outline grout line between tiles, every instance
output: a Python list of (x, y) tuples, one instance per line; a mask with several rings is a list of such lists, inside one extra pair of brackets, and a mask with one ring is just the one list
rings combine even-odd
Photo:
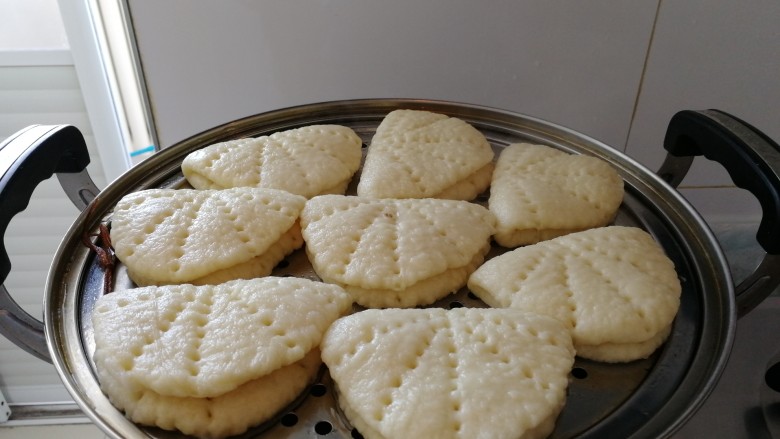
[(628, 144), (635, 120), (638, 107), (642, 92), (645, 76), (649, 62), (649, 60), (657, 26), (663, 0), (658, 0), (658, 2), (649, 39), (637, 90), (626, 136), (623, 147), (623, 152), (627, 151)]

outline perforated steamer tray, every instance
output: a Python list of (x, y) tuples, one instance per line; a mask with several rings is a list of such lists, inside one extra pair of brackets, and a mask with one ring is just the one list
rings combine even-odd
[[(108, 206), (89, 226), (94, 231), (99, 221), (110, 222), (110, 209), (123, 194), (152, 187), (189, 188), (179, 169), (181, 161), (189, 152), (217, 141), (261, 135), (318, 123), (331, 123), (349, 126), (363, 139), (365, 152), (376, 127), (387, 112), (397, 108), (421, 109), (439, 112), (464, 119), (485, 134), (498, 156), (506, 145), (519, 142), (541, 143), (575, 154), (593, 155), (611, 162), (625, 180), (626, 195), (613, 224), (641, 227), (652, 234), (675, 264), (683, 286), (680, 311), (668, 341), (648, 359), (624, 364), (609, 364), (577, 359), (570, 374), (567, 401), (550, 438), (597, 437), (662, 437), (677, 429), (702, 401), (715, 378), (712, 368), (719, 365), (718, 347), (720, 334), (718, 328), (706, 328), (705, 318), (715, 316), (708, 308), (722, 313), (718, 279), (707, 279), (706, 267), (700, 267), (701, 252), (709, 251), (707, 239), (691, 247), (691, 234), (684, 227), (703, 227), (698, 223), (677, 225), (675, 215), (688, 215), (680, 197), (668, 199), (659, 194), (655, 177), (643, 168), (607, 146), (560, 127), (518, 115), (458, 104), (423, 101), (356, 101), (353, 110), (340, 104), (291, 117), (283, 115), (261, 124), (249, 118), (203, 133), (160, 153), (159, 163), (136, 176), (132, 186), (104, 190)], [(69, 285), (78, 284), (77, 292), (59, 298), (65, 310), (65, 326), (69, 324), (69, 308), (77, 309), (72, 318), (82, 350), (63, 360), (72, 363), (73, 380), (84, 388), (73, 389), (98, 413), (92, 419), (110, 435), (122, 437), (134, 429), (148, 437), (167, 438), (184, 437), (180, 433), (134, 425), (122, 417), (99, 391), (92, 361), (94, 350), (91, 315), (95, 300), (102, 294), (103, 273), (92, 254), (82, 248), (72, 258), (71, 266), (83, 268), (68, 271)], [(361, 434), (350, 426), (338, 407), (335, 389), (324, 365), (317, 379), (298, 400), (272, 420), (239, 436), (243, 438), (360, 438)], [(272, 275), (297, 276), (318, 280), (302, 248), (279, 263)], [(464, 288), (430, 306), (446, 308), (487, 306)], [(115, 289), (133, 287), (120, 263), (115, 272)], [(714, 299), (702, 294), (702, 287), (709, 285), (715, 293)], [(494, 245), (487, 259), (507, 250)], [(473, 202), (486, 204), (487, 193)], [(359, 172), (348, 193), (353, 195)], [(708, 357), (702, 358), (701, 349), (709, 351)], [(665, 207), (664, 203), (672, 203), (675, 208)]]
[[(552, 437), (571, 437), (573, 433), (588, 427), (592, 419), (608, 414), (608, 407), (617, 406), (631, 396), (632, 392), (643, 380), (655, 362), (654, 358), (622, 365), (609, 365), (578, 359), (570, 376), (569, 394), (566, 407), (559, 418), (558, 427)], [(338, 407), (335, 389), (326, 368), (323, 366), (317, 379), (298, 400), (272, 421), (257, 427), (238, 437), (247, 438), (316, 438), (324, 436), (330, 437), (361, 438), (360, 433), (351, 426)], [(304, 250), (299, 249), (285, 259), (277, 266), (272, 275), (302, 277), (314, 280), (320, 280), (313, 270)], [(457, 307), (484, 307), (488, 306), (465, 288), (429, 306), (451, 309)], [(116, 272), (116, 289), (130, 288), (134, 286), (127, 276), (124, 266), (120, 265)], [(183, 435), (158, 429), (146, 429), (156, 437), (167, 438), (177, 438)], [(495, 244), (487, 259), (502, 253), (507, 250)], [(184, 180), (178, 180), (168, 187), (190, 188)], [(474, 202), (485, 203), (486, 196), (481, 196)], [(94, 348), (90, 346), (90, 355)], [(362, 309), (356, 306), (355, 311)]]

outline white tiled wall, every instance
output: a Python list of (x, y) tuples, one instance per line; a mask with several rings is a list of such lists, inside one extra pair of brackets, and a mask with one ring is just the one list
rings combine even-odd
[(130, 8), (162, 147), (168, 146), (187, 136), (237, 118), (287, 106), (338, 99), (407, 97), (453, 100), (513, 110), (560, 123), (621, 147), (625, 142), (657, 9), (658, 1), (625, 2), (618, 0), (519, 2), (507, 0), (486, 4), (467, 0), (325, 1), (294, 0), (258, 3), (253, 1), (213, 2), (206, 0), (180, 0), (156, 2), (129, 0)]
[[(777, 21), (780, 17), (780, 3), (774, 1), (752, 0), (738, 2), (703, 0), (662, 2), (637, 105), (636, 116), (632, 124), (626, 152), (656, 170), (663, 158), (654, 147), (661, 144), (668, 119), (678, 110), (718, 108), (749, 122), (776, 140), (780, 140), (780, 34), (777, 30)], [(699, 210), (711, 217), (759, 217), (760, 208), (752, 196), (741, 190), (724, 188), (731, 185), (731, 179), (719, 164), (698, 159), (683, 184), (688, 189), (684, 192)]]

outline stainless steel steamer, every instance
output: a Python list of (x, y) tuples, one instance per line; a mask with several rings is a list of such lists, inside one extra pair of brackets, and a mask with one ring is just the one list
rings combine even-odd
[[(35, 126), (21, 131), (4, 142), (0, 151), (0, 229), (4, 232), (12, 216), (25, 208), (36, 185), (56, 172), (66, 193), (82, 211), (60, 244), (49, 273), (44, 300), (44, 322), (36, 320), (18, 307), (4, 287), (0, 288), (0, 332), (36, 356), (53, 363), (71, 395), (87, 415), (110, 437), (179, 437), (176, 433), (136, 426), (114, 408), (100, 390), (91, 361), (94, 346), (90, 317), (95, 300), (102, 294), (105, 273), (94, 253), (81, 242), (85, 234), (96, 236), (100, 223), (110, 223), (112, 208), (124, 194), (148, 188), (187, 186), (179, 167), (184, 156), (211, 143), (250, 136), (257, 136), (313, 124), (340, 124), (353, 128), (368, 145), (377, 125), (389, 111), (399, 108), (429, 110), (464, 119), (484, 133), (498, 154), (509, 143), (528, 142), (546, 144), (570, 153), (592, 155), (613, 164), (624, 180), (627, 194), (614, 223), (641, 227), (653, 235), (674, 262), (683, 285), (681, 307), (668, 342), (649, 359), (626, 364), (609, 365), (578, 359), (572, 372), (567, 404), (558, 421), (552, 438), (668, 437), (690, 418), (715, 386), (731, 350), (737, 317), (748, 311), (780, 284), (780, 147), (745, 122), (718, 111), (682, 111), (670, 121), (664, 145), (670, 153), (657, 175), (611, 147), (576, 132), (545, 121), (502, 110), (452, 102), (402, 99), (372, 99), (320, 103), (283, 109), (248, 117), (205, 131), (160, 152), (125, 173), (100, 192), (84, 170), (90, 159), (80, 133), (72, 126)], [(767, 254), (751, 277), (735, 288), (723, 253), (706, 223), (676, 189), (694, 157), (702, 155), (724, 165), (737, 185), (753, 192), (765, 212), (756, 238)], [(271, 422), (247, 433), (245, 437), (358, 437), (337, 410), (327, 371), (323, 369), (321, 379), (294, 405)], [(301, 250), (276, 267), (275, 273), (317, 278)], [(485, 306), (464, 290), (435, 304), (442, 307)], [(113, 274), (116, 289), (132, 286), (120, 263)], [(11, 268), (3, 246), (0, 273), (4, 282)]]

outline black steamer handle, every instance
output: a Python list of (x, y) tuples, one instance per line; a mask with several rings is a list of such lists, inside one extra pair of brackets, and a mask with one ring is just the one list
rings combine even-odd
[(39, 184), (56, 173), (61, 184), (74, 204), (83, 211), (99, 191), (87, 173), (86, 168), (90, 161), (86, 144), (80, 131), (73, 126), (67, 125), (46, 126), (34, 125), (21, 130), (11, 136), (0, 144), (0, 231), (3, 238), (0, 242), (0, 333), (26, 351), (43, 360), (52, 362), (46, 341), (43, 322), (35, 318), (22, 309), (11, 297), (4, 284), (11, 270), (11, 265), (4, 239), (8, 225), (16, 214), (26, 209), (34, 190)]
[(738, 317), (742, 316), (754, 308), (780, 285), (780, 146), (766, 135), (751, 125), (721, 110), (684, 110), (674, 115), (670, 121), (664, 141), (664, 148), (670, 153), (658, 172), (660, 176), (675, 186), (679, 184), (695, 156), (702, 156), (719, 163), (727, 170), (735, 185), (751, 192), (759, 200), (763, 215), (755, 238), (766, 253), (762, 261), (752, 274), (736, 287)]

